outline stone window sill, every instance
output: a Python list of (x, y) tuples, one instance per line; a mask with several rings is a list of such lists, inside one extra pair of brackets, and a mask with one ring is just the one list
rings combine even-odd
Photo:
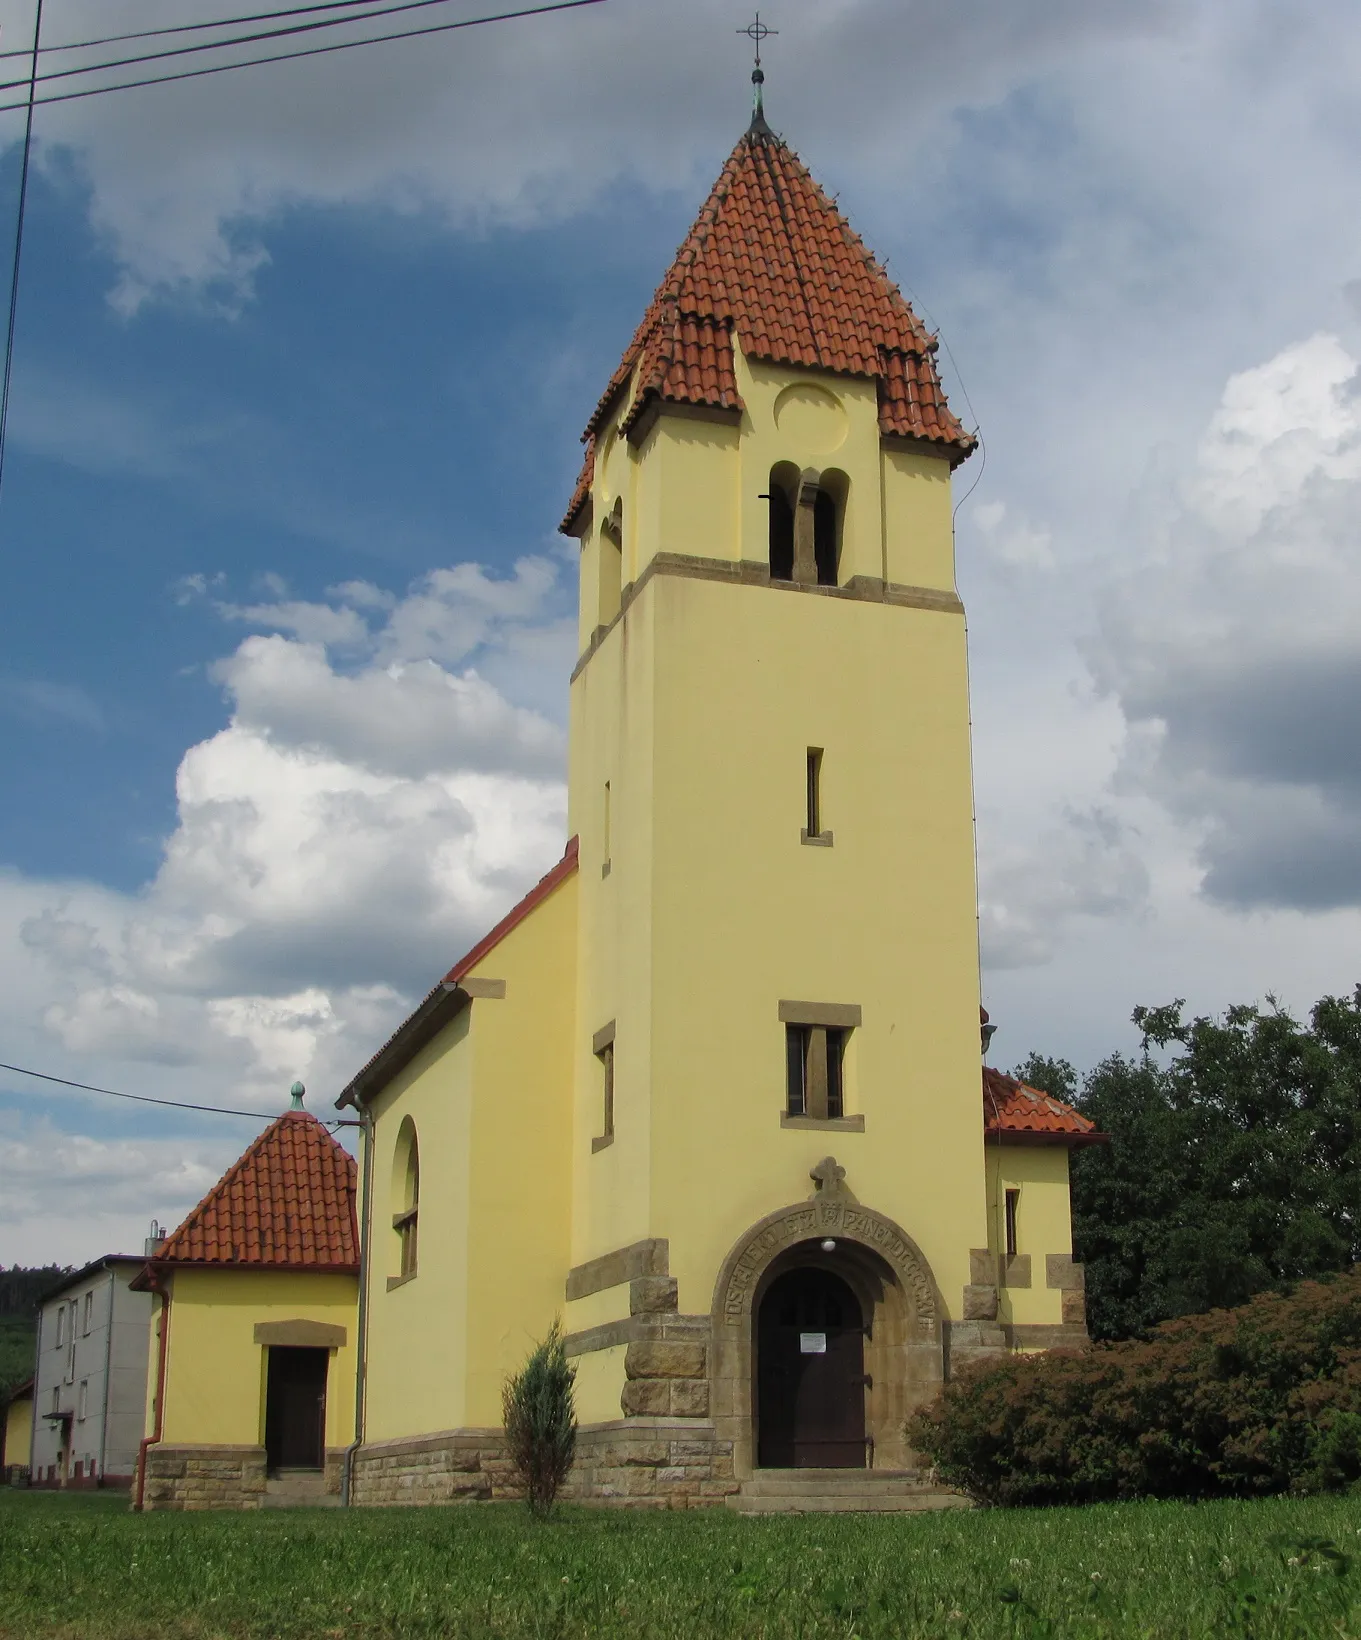
[(866, 1129), (864, 1115), (854, 1115), (835, 1118), (821, 1118), (791, 1115), (787, 1112), (781, 1111), (781, 1127), (804, 1130), (831, 1130), (853, 1132), (862, 1132)]
[(830, 831), (823, 831), (811, 834), (806, 828), (802, 828), (800, 834), (802, 845), (832, 848), (834, 834)]
[(614, 1143), (614, 1134), (610, 1133), (594, 1137), (591, 1142), (592, 1152), (597, 1153), (607, 1147)]
[(388, 1277), (386, 1283), (386, 1290), (390, 1292), (415, 1280), (418, 1271), (412, 1271), (402, 1275)]

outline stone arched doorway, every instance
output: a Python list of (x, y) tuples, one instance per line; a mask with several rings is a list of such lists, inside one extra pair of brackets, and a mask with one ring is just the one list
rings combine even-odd
[(740, 1238), (724, 1262), (715, 1287), (711, 1339), (711, 1407), (718, 1438), (731, 1441), (737, 1477), (749, 1476), (761, 1457), (760, 1319), (764, 1300), (792, 1271), (825, 1272), (848, 1288), (860, 1310), (863, 1328), (864, 1463), (880, 1468), (908, 1467), (912, 1458), (902, 1430), (909, 1411), (935, 1397), (943, 1378), (942, 1332), (943, 1306), (928, 1264), (910, 1238), (894, 1222), (859, 1203), (845, 1185), (845, 1172), (829, 1157), (811, 1173), (816, 1187), (813, 1198), (769, 1214)]

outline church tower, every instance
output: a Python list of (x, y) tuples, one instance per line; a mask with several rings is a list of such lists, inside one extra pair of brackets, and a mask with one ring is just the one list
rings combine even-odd
[(951, 476), (975, 442), (945, 404), (932, 337), (836, 208), (757, 108), (588, 421), (585, 466), (561, 528), (580, 542), (580, 643), (570, 686), (569, 842), (561, 862), (449, 972), (343, 1092), (365, 1127), (363, 1366), (351, 1476), (355, 1502), (498, 1495), (506, 1480), (498, 1426), (503, 1380), (556, 1321), (575, 1367), (580, 1434), (572, 1487), (581, 1498), (756, 1504), (770, 1469), (912, 1469), (904, 1420), (971, 1353), (1085, 1340), (1080, 1269), (1071, 1257), (1067, 1149), (1102, 1139), (1075, 1110), (982, 1067), (965, 622), (954, 579)]
[[(573, 1264), (663, 1241), (680, 1316), (731, 1308), (743, 1338), (710, 1343), (709, 1411), (729, 1418), (754, 1459), (749, 1419), (752, 1278), (764, 1278), (742, 1237), (805, 1241), (812, 1173), (832, 1156), (818, 1196), (860, 1219), (873, 1246), (897, 1248), (895, 1271), (834, 1235), (814, 1239), (805, 1281), (790, 1263), (785, 1307), (815, 1348), (826, 1341), (838, 1270), (855, 1265), (862, 1294), (892, 1279), (911, 1291), (881, 1331), (911, 1334), (914, 1384), (875, 1378), (869, 1426), (827, 1432), (836, 1447), (874, 1436), (884, 1457), (900, 1446), (902, 1404), (939, 1381), (943, 1325), (960, 1317), (973, 1250), (989, 1246), (979, 1083), (979, 984), (965, 621), (954, 578), (950, 475), (975, 444), (947, 406), (935, 365), (935, 341), (798, 157), (758, 116), (736, 146), (586, 426), (586, 465), (562, 528), (581, 540), (580, 656), (572, 679), (569, 826), (580, 847)], [(584, 1353), (577, 1362), (584, 1406), (664, 1413), (693, 1404), (699, 1386), (640, 1374), (646, 1352), (617, 1347)], [(568, 1331), (586, 1333), (606, 1320), (603, 1290), (568, 1304)], [(761, 1230), (769, 1214), (798, 1204), (793, 1217)]]

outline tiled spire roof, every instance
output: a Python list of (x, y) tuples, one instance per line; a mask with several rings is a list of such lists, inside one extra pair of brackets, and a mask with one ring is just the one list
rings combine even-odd
[(1002, 1143), (1054, 1143), (1074, 1145), (1109, 1143), (1109, 1135), (1098, 1131), (1092, 1122), (1066, 1103), (985, 1065), (982, 1075), (985, 1138)]
[(881, 432), (939, 445), (956, 462), (965, 459), (975, 444), (946, 403), (934, 360), (936, 343), (885, 272), (796, 155), (760, 121), (743, 134), (659, 288), (586, 428), (587, 463), (563, 527), (570, 526), (588, 491), (595, 433), (637, 369), (636, 389), (623, 424), (626, 431), (655, 401), (739, 411), (743, 408), (733, 369), (733, 335), (747, 357), (876, 380)]
[(359, 1241), (356, 1214), (356, 1163), (314, 1116), (300, 1110), (283, 1114), (256, 1139), (166, 1241), (153, 1262), (310, 1269), (340, 1273), (359, 1270)]

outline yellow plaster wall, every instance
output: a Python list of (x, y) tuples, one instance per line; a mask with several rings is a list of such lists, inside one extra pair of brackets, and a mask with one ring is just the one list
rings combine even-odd
[[(493, 1426), (500, 1422), (502, 1384), (562, 1313), (569, 1254), (572, 1041), (576, 1020), (577, 878), (571, 875), (502, 940), (468, 979), (504, 981), (505, 997), (476, 997), (374, 1100), (373, 1266), (370, 1279), (369, 1366), (366, 1440), (377, 1441), (442, 1429)], [(421, 1163), (417, 1275), (390, 1289), (387, 1281), (398, 1274), (398, 1243), (391, 1230), (393, 1158), (405, 1117), (414, 1120)]]
[(635, 481), (639, 519), (634, 574), (639, 574), (658, 551), (731, 560), (739, 558), (739, 485), (743, 469), (739, 454), (739, 428), (733, 424), (696, 416), (666, 415), (659, 417), (634, 456)]
[[(956, 1315), (972, 1248), (987, 1242), (979, 1078), (976, 922), (965, 634), (960, 615), (664, 575), (652, 578), (582, 668), (573, 684), (569, 822), (582, 846), (574, 1163), (573, 1262), (652, 1236), (668, 1236), (683, 1311), (707, 1310), (718, 1265), (738, 1235), (771, 1209), (809, 1194), (808, 1168), (831, 1150), (848, 1167), (852, 1189), (918, 1239)], [(769, 471), (778, 462), (844, 473), (848, 484), (839, 574), (954, 590), (949, 471), (945, 460), (881, 445), (874, 383), (753, 363), (735, 361), (746, 409), (739, 429), (663, 413), (638, 448), (614, 441), (599, 506), (626, 489), (634, 498), (630, 577), (658, 552), (766, 562)], [(866, 1132), (784, 1130), (781, 998), (859, 1003), (865, 1016), (848, 1058), (848, 1110), (865, 1116)], [(615, 1142), (593, 1152), (601, 1094), (591, 1035), (613, 1018), (615, 1025)], [(807, 747), (824, 748), (823, 803), (832, 849), (801, 845)], [(606, 779), (612, 792), (610, 871), (603, 876), (602, 795)]]
[(1017, 1252), (1031, 1255), (1031, 1288), (1001, 1287), (999, 1318), (1013, 1323), (1058, 1325), (1061, 1320), (1061, 1291), (1046, 1286), (1046, 1255), (1072, 1253), (1068, 1152), (1063, 1146), (989, 1145), (987, 1149), (989, 1248), (1001, 1255), (1005, 1245), (1005, 1191), (1014, 1188), (1020, 1191), (1017, 1207)]
[[(652, 979), (654, 747), (654, 604), (648, 587), (628, 609), (572, 685), (569, 778), (569, 829), (581, 837), (577, 1007), (572, 1069), (574, 1108), (570, 1151), (573, 1174), (571, 1261), (574, 1265), (651, 1234), (650, 1107)], [(602, 1149), (592, 1149), (603, 1128), (603, 1072), (592, 1046), (594, 1035), (612, 1020), (619, 1021), (615, 1044), (615, 1141)], [(611, 857), (606, 875), (602, 831), (604, 782), (611, 783)]]
[(576, 1413), (579, 1425), (617, 1421), (621, 1415), (621, 1393), (626, 1380), (624, 1361), (627, 1346), (620, 1345), (581, 1356), (573, 1361), (577, 1374), (574, 1387)]
[(33, 1420), (33, 1398), (31, 1394), (10, 1401), (7, 1407), (3, 1432), (2, 1461), (5, 1467), (16, 1465), (27, 1467), (30, 1461)]
[[(505, 1007), (504, 1002), (478, 1000), (463, 1009), (374, 1100), (369, 1304), (366, 1439), (375, 1440), (463, 1426), (467, 1392), (467, 1320), (470, 1237), (470, 1164), (472, 1121), (472, 1035), (482, 1022), (482, 1011)], [(391, 1221), (402, 1205), (393, 1195), (393, 1159), (402, 1122), (409, 1115), (416, 1128), (420, 1177), (416, 1277), (390, 1290), (387, 1281), (399, 1275), (399, 1245)]]
[[(682, 1312), (708, 1309), (718, 1267), (737, 1237), (766, 1212), (809, 1195), (808, 1169), (830, 1151), (848, 1169), (848, 1185), (868, 1205), (896, 1220), (921, 1246), (955, 1315), (968, 1277), (968, 1252), (985, 1234), (971, 798), (963, 620), (957, 615), (670, 577), (654, 582), (657, 665), (651, 1159), (654, 1234), (669, 1235)], [(780, 999), (859, 1004), (864, 1021), (852, 1040), (851, 1109), (865, 1118), (865, 1133), (782, 1129), (785, 1065)], [(823, 748), (823, 824), (835, 837), (830, 849), (802, 844), (806, 749)]]
[(503, 1382), (561, 1315), (570, 1260), (571, 1146), (572, 1124), (571, 1066), (576, 1017), (575, 969), (578, 879), (570, 876), (490, 953), (473, 977), (504, 980), (505, 999), (474, 1002), (474, 1098), (471, 1138), (466, 1424), (481, 1427), (500, 1423)]
[(264, 1441), (266, 1348), (253, 1340), (256, 1323), (303, 1319), (346, 1327), (346, 1345), (332, 1353), (327, 1382), (326, 1445), (343, 1447), (353, 1439), (354, 1390), (357, 1343), (357, 1279), (351, 1276), (231, 1269), (179, 1270), (171, 1273), (170, 1327), (162, 1440), (168, 1444), (258, 1445)]
[(951, 592), (955, 590), (950, 467), (946, 459), (914, 449), (885, 446), (882, 464), (883, 486), (884, 578), (893, 583)]

